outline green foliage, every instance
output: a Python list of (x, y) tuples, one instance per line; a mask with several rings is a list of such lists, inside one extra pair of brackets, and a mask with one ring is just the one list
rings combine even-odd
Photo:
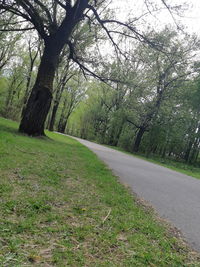
[[(38, 63), (37, 59), (31, 62), (34, 57), (38, 46), (34, 42), (35, 38), (31, 41), (33, 42), (32, 47), (29, 47), (30, 43), (29, 44), (30, 40), (24, 44), (24, 47), (18, 46), (17, 41), (21, 42), (20, 36), (17, 36), (17, 38), (12, 46), (12, 51), (13, 53), (11, 58), (4, 67), (0, 77), (0, 98), (1, 108), (0, 112), (2, 116), (15, 120), (19, 120), (21, 116), (21, 112), (25, 101), (25, 99), (30, 92), (31, 87), (33, 84), (36, 74), (36, 69), (34, 68)], [(32, 67), (31, 66), (32, 63), (34, 63)]]
[[(175, 160), (183, 161), (198, 165), (199, 161), (200, 138), (199, 133), (199, 92), (198, 63), (194, 69), (193, 51), (197, 48), (194, 38), (184, 42), (174, 30), (166, 28), (158, 33), (151, 31), (148, 36), (159, 48), (156, 49), (143, 44), (135, 45), (129, 55), (130, 58), (125, 60), (120, 59), (106, 65), (103, 71), (104, 75), (106, 72), (110, 79), (115, 81), (107, 85), (101, 82), (90, 82), (86, 98), (81, 104), (82, 108), (78, 108), (70, 119), (69, 128), (69, 133), (77, 135), (81, 137), (110, 145), (120, 146), (130, 151), (135, 150), (148, 155), (155, 154), (163, 158), (170, 157)], [(136, 140), (138, 143), (136, 148)]]
[(6, 88), (7, 90), (7, 82), (6, 78), (2, 77), (0, 77), (0, 112), (1, 116), (4, 110), (4, 107), (6, 99), (7, 92)]

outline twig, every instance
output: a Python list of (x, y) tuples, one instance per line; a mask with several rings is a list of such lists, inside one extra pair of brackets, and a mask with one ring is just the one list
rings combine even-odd
[(103, 218), (102, 224), (104, 224), (106, 220), (107, 220), (111, 213), (111, 207), (108, 213), (104, 219)]

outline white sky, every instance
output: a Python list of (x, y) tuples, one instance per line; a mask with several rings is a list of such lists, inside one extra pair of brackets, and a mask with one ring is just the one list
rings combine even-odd
[[(187, 32), (192, 33), (197, 33), (200, 37), (200, 0), (166, 0), (167, 3), (171, 5), (182, 5), (185, 3), (188, 5), (184, 7), (185, 11), (180, 14), (182, 16), (176, 16), (175, 21), (184, 25)], [(118, 9), (116, 13), (119, 19), (126, 20), (129, 13), (133, 16), (138, 16), (139, 14), (143, 14), (144, 10), (146, 7), (143, 0), (113, 0), (113, 5)], [(157, 26), (161, 24), (175, 24), (171, 16), (168, 11), (164, 10), (159, 13), (155, 13), (156, 19), (153, 14), (146, 17), (146, 21), (153, 26)], [(150, 0), (153, 2), (164, 9), (161, 0)]]

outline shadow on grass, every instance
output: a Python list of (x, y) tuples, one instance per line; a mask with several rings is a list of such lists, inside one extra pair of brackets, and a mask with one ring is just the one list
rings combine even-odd
[(15, 136), (22, 136), (30, 138), (38, 139), (40, 140), (55, 141), (47, 135), (46, 134), (43, 136), (30, 136), (24, 133), (20, 132), (19, 133), (18, 127), (19, 129), (19, 123), (14, 121), (12, 121), (2, 117), (0, 117), (0, 132), (9, 133)]
[(0, 132), (4, 132), (9, 133), (16, 135), (22, 135), (17, 131), (19, 130), (12, 126), (6, 126), (1, 124), (0, 127)]

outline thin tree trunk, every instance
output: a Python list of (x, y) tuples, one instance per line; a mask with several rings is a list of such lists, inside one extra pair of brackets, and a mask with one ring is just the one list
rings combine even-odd
[[(59, 105), (62, 95), (63, 91), (64, 91), (64, 87), (65, 87), (63, 83), (61, 86), (60, 84), (61, 88), (58, 87), (56, 91), (56, 94), (55, 99), (53, 103), (53, 107), (50, 119), (50, 121), (48, 129), (51, 131), (55, 130), (54, 129), (54, 126), (57, 112)], [(66, 82), (68, 81), (67, 79)]]
[(162, 152), (161, 158), (163, 158), (163, 160), (166, 156), (167, 145), (165, 145)]
[(199, 140), (197, 137), (193, 145), (193, 147), (191, 151), (191, 154), (189, 158), (189, 162), (190, 164), (194, 164), (196, 162), (198, 154), (199, 154), (199, 147), (198, 149), (199, 145)]
[(146, 129), (143, 127), (141, 127), (138, 132), (135, 140), (133, 148), (133, 152), (138, 152), (139, 151), (139, 147), (141, 143), (143, 135), (144, 135)]
[(187, 163), (189, 162), (190, 155), (192, 147), (193, 141), (190, 141), (186, 151), (185, 154), (184, 158)]
[(196, 153), (195, 160), (194, 158), (194, 163), (198, 163), (197, 162), (199, 155), (199, 149)]
[(23, 105), (21, 115), (22, 118), (23, 116), (25, 111), (28, 98), (29, 95), (31, 82), (33, 69), (35, 61), (36, 61), (39, 51), (39, 47), (38, 45), (38, 49), (34, 57), (32, 57), (30, 43), (29, 44), (29, 52), (30, 62), (30, 66), (29, 68), (27, 80), (26, 87), (23, 100)]
[(119, 141), (120, 136), (122, 132), (124, 123), (121, 123), (120, 127), (116, 135), (115, 134), (113, 130), (112, 131), (109, 143), (109, 145), (113, 146), (117, 146)]
[(53, 106), (53, 108), (51, 116), (49, 125), (48, 129), (51, 131), (55, 130), (54, 129), (55, 120), (59, 104), (59, 103), (56, 99)]
[(49, 110), (45, 124), (45, 129), (49, 129), (50, 122), (51, 118), (52, 110), (52, 104), (49, 109)]
[(67, 124), (70, 114), (68, 113), (66, 117), (64, 117), (64, 118), (61, 125), (60, 124), (60, 128), (58, 130), (59, 132), (64, 133), (66, 128)]
[(157, 154), (156, 153), (158, 146), (159, 145), (156, 145), (152, 147), (151, 151), (153, 154)]
[(65, 110), (67, 105), (67, 100), (65, 97), (64, 103), (61, 114), (60, 119), (58, 125), (58, 132), (64, 133), (65, 128), (64, 127), (65, 114)]

